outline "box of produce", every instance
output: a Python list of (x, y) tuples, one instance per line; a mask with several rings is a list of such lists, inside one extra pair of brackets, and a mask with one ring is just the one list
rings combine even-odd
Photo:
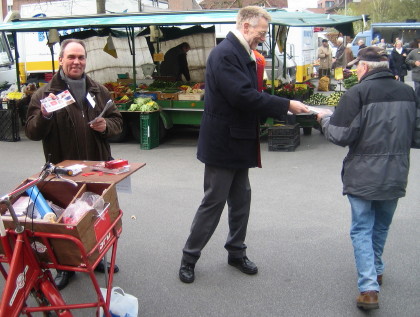
[(184, 85), (180, 86), (181, 91), (178, 96), (178, 100), (200, 100), (204, 99), (204, 90), (198, 87), (201, 87), (200, 84), (196, 84), (193, 86)]
[(205, 99), (204, 98), (204, 92), (202, 93), (179, 93), (178, 96), (178, 100), (197, 100), (197, 101)]
[(167, 90), (158, 93), (158, 100), (178, 100), (179, 91), (175, 90), (176, 91), (171, 91)]
[(128, 111), (135, 111), (147, 113), (148, 112), (152, 112), (159, 111), (160, 109), (159, 105), (154, 101), (150, 98), (146, 98), (138, 97), (133, 100), (133, 102), (128, 109)]
[(125, 96), (120, 99), (114, 101), (115, 104), (118, 109), (118, 110), (122, 111), (126, 111), (131, 105), (133, 101), (134, 100), (126, 96)]

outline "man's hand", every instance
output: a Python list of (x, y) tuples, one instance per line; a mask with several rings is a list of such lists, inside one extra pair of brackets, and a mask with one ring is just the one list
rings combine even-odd
[(317, 120), (320, 124), (322, 118), (327, 115), (332, 115), (333, 112), (329, 109), (319, 109), (319, 113), (317, 115)]
[(289, 111), (293, 113), (293, 114), (308, 113), (310, 112), (306, 105), (299, 101), (294, 100), (290, 100), (289, 109)]
[(94, 130), (102, 133), (106, 131), (106, 121), (105, 119), (101, 117), (94, 120), (90, 125), (90, 127)]
[[(52, 113), (49, 113), (45, 108), (43, 104), (41, 102), (41, 111), (42, 115), (46, 118), (50, 118), (52, 117)], [(57, 99), (56, 95), (55, 95), (51, 93), (47, 96), (50, 98), (55, 99), (53, 100)]]

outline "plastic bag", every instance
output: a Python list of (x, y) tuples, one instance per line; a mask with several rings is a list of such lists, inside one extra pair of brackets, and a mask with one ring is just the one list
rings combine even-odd
[(63, 213), (62, 219), (64, 223), (69, 224), (76, 224), (89, 210), (95, 209), (100, 216), (104, 208), (105, 203), (102, 197), (94, 193), (90, 192), (84, 192), (81, 197), (75, 200), (75, 202), (68, 206)]
[[(119, 287), (113, 287), (111, 291), (110, 306), (110, 312), (113, 317), (138, 317), (138, 299), (134, 296), (126, 293)], [(107, 289), (103, 288), (100, 288), (102, 295), (106, 302)], [(99, 316), (105, 316), (102, 308), (101, 307)]]
[(325, 76), (321, 78), (320, 77), (318, 87), (318, 91), (329, 91), (329, 85), (330, 79), (326, 76)]

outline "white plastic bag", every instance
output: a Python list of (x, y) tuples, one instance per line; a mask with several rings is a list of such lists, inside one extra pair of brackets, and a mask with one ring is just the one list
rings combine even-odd
[[(138, 299), (134, 296), (126, 293), (119, 287), (113, 287), (111, 291), (110, 306), (110, 312), (113, 317), (138, 317)], [(105, 301), (106, 301), (107, 290), (105, 287), (100, 289)], [(105, 316), (102, 307), (100, 311), (100, 316)]]

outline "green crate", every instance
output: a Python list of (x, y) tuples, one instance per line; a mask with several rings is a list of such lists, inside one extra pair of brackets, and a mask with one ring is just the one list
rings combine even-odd
[(172, 108), (172, 100), (158, 100), (156, 101), (161, 108)]
[(133, 100), (131, 100), (125, 103), (115, 103), (116, 106), (119, 111), (127, 111), (130, 107), (133, 102)]
[(204, 109), (204, 101), (196, 100), (191, 100), (185, 101), (187, 100), (174, 100), (173, 103), (173, 108), (177, 108), (194, 109)]
[(142, 113), (140, 115), (140, 149), (148, 150), (157, 147), (159, 144), (159, 120), (160, 116), (159, 111), (154, 111), (156, 112)]

